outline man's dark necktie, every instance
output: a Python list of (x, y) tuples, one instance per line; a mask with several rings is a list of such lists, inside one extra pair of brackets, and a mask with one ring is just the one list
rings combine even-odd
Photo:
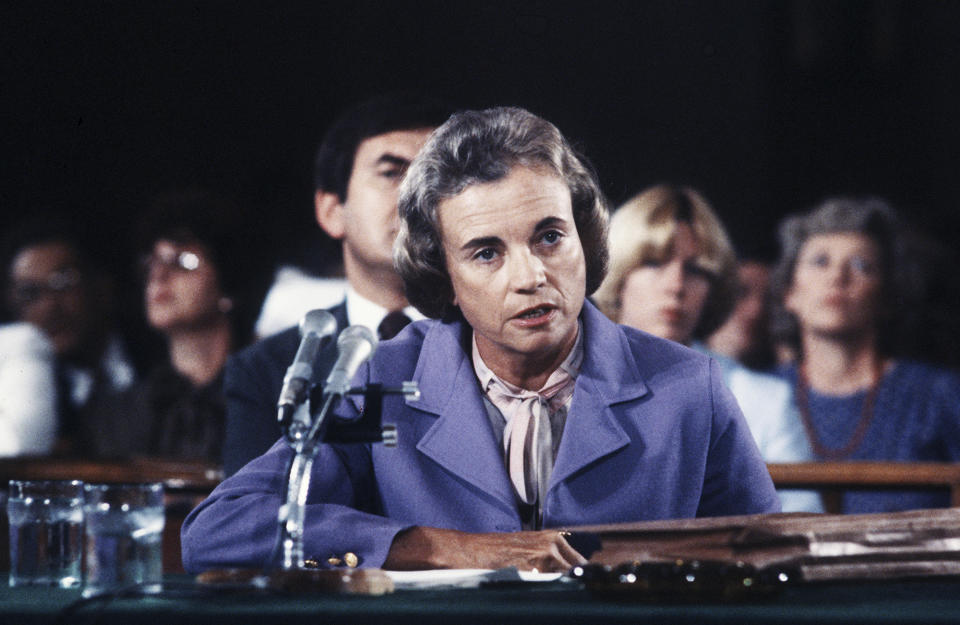
[(393, 337), (412, 321), (408, 316), (401, 311), (393, 311), (386, 315), (379, 325), (377, 329), (378, 336), (380, 340), (387, 340)]

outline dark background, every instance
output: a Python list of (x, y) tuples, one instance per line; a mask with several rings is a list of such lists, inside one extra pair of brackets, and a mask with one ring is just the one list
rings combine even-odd
[(465, 108), (505, 104), (524, 106), (552, 121), (592, 160), (614, 205), (654, 182), (673, 181), (697, 186), (714, 203), (743, 254), (775, 255), (774, 226), (785, 213), (804, 209), (829, 194), (850, 193), (883, 195), (950, 248), (960, 232), (956, 198), (960, 197), (960, 79), (960, 1), (633, 1), (574, 4), (551, 2), (310, 2), (7, 2), (0, 8), (2, 163), (0, 170), (0, 226), (50, 207), (88, 216), (90, 228), (122, 257), (137, 211), (152, 194), (178, 186), (201, 184), (229, 194), (254, 211), (256, 225), (239, 232), (266, 264), (294, 254), (306, 241), (320, 238), (311, 216), (311, 161), (317, 141), (334, 116), (347, 105), (379, 91), (413, 87), (432, 91)]

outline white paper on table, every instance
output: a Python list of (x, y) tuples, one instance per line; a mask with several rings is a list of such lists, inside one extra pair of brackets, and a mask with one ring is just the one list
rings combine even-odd
[(486, 569), (454, 569), (403, 571), (384, 571), (393, 581), (396, 589), (467, 588), (475, 588), (484, 582), (498, 581), (539, 582), (551, 582), (559, 580), (563, 573), (542, 573), (534, 571), (519, 571), (515, 569), (509, 568), (496, 570)]

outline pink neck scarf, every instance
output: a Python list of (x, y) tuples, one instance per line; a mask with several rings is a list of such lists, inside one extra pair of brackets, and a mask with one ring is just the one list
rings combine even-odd
[(537, 391), (523, 389), (501, 379), (488, 368), (480, 356), (474, 334), (472, 350), (474, 368), (486, 396), (503, 415), (506, 422), (503, 438), (503, 446), (508, 473), (518, 498), (527, 505), (543, 500), (554, 461), (554, 451), (559, 441), (554, 441), (550, 419), (569, 408), (578, 374), (583, 360), (582, 328), (578, 328), (578, 335), (574, 346), (563, 363), (550, 375), (542, 388)]

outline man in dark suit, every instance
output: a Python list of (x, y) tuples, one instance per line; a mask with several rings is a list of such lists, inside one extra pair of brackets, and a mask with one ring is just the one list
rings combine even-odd
[[(75, 219), (41, 213), (27, 218), (5, 233), (0, 246), (0, 266), (3, 274), (0, 288), (13, 319), (30, 323), (47, 337), (54, 355), (55, 374), (54, 387), (46, 390), (45, 396), (54, 395), (57, 403), (57, 443), (55, 451), (90, 458), (104, 455), (104, 436), (98, 425), (113, 396), (127, 389), (134, 381), (137, 371), (121, 332), (117, 313), (116, 278), (112, 263), (98, 240)], [(122, 455), (126, 449), (113, 448), (108, 453)], [(5, 349), (0, 345), (0, 359)]]
[[(316, 156), (314, 206), (317, 223), (330, 237), (342, 241), (344, 268), (349, 288), (344, 301), (330, 309), (341, 330), (351, 324), (363, 324), (388, 339), (405, 320), (423, 317), (407, 303), (402, 282), (392, 264), (392, 248), (399, 224), (396, 205), (397, 188), (408, 166), (433, 129), (444, 121), (451, 112), (443, 103), (414, 94), (381, 96), (362, 103), (343, 114), (325, 134)], [(223, 458), (225, 475), (231, 475), (249, 461), (265, 452), (282, 435), (276, 420), (276, 406), (286, 369), (294, 358), (300, 339), (297, 327), (292, 327), (236, 353), (227, 363), (224, 382), (227, 405), (227, 420)], [(330, 342), (314, 362), (314, 382), (324, 380), (338, 354), (334, 342)]]

